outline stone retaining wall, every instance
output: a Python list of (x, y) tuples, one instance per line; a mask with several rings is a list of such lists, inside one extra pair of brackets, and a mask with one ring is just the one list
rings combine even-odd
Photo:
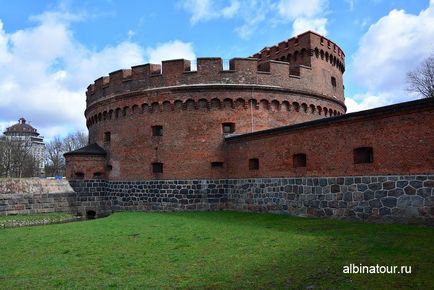
[[(281, 213), (299, 216), (329, 217), (374, 222), (420, 223), (434, 225), (434, 175), (410, 175), (406, 176), (372, 176), (332, 177), (316, 178), (312, 177), (296, 178), (258, 178), (248, 179), (184, 180), (130, 181), (80, 180), (69, 181), (74, 191), (64, 192), (29, 192), (10, 193), (4, 190), (4, 184), (0, 183), (0, 214), (29, 213), (60, 211), (87, 215), (92, 212), (99, 216), (118, 211), (172, 211), (195, 210), (236, 210)], [(58, 188), (67, 188), (65, 183)]]
[(229, 180), (232, 186), (229, 192), (230, 208), (238, 210), (278, 212), (301, 216), (324, 216), (365, 221), (411, 223), (423, 223), (434, 224), (434, 175), (419, 175), (417, 176), (375, 176), (353, 177), (303, 178), (274, 178), (243, 180)]
[(407, 176), (383, 176), (304, 178), (269, 178), (202, 180), (169, 180), (128, 182), (91, 180), (83, 181), (70, 181), (77, 194), (81, 212), (92, 210), (103, 213), (114, 211), (166, 211), (189, 210), (212, 210), (225, 209), (282, 213), (301, 216), (331, 217), (363, 221), (382, 222), (417, 223), (434, 224), (434, 175), (411, 175)]
[(92, 210), (100, 214), (105, 214), (112, 211), (171, 211), (194, 210), (215, 210), (227, 208), (227, 194), (228, 184), (226, 180), (171, 180), (123, 182), (119, 181), (85, 180), (78, 181), (70, 181), (71, 185), (78, 194), (78, 202), (82, 213)]
[(0, 179), (0, 215), (19, 214), (41, 213), (52, 212), (62, 212), (77, 213), (77, 195), (71, 187), (67, 180), (56, 180), (33, 178), (27, 179)]

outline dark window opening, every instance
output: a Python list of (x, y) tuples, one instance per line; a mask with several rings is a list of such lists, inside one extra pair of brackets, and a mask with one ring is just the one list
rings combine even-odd
[(355, 149), (354, 150), (354, 164), (371, 163), (373, 162), (373, 148), (371, 147), (360, 147)]
[(96, 212), (93, 210), (90, 210), (86, 211), (86, 218), (89, 219), (95, 219), (96, 217)]
[(157, 162), (153, 163), (152, 164), (152, 172), (155, 173), (163, 173), (163, 163)]
[(155, 136), (163, 136), (163, 126), (157, 125), (156, 126), (152, 126), (152, 135)]
[(335, 77), (331, 77), (331, 83), (333, 87), (336, 87), (337, 86), (336, 79)]
[(293, 166), (294, 168), (301, 167), (306, 167), (307, 161), (306, 154), (302, 153), (298, 153), (300, 154), (294, 154), (293, 157)]
[(93, 174), (93, 178), (96, 179), (101, 179), (102, 177), (102, 173), (100, 172), (96, 172)]
[(111, 140), (111, 133), (109, 132), (105, 132), (104, 135), (104, 141), (105, 143), (109, 143)]
[(77, 172), (74, 174), (74, 178), (77, 179), (84, 179), (84, 173), (82, 172)]
[(249, 170), (258, 170), (259, 168), (259, 159), (255, 158), (251, 158), (253, 159), (249, 159)]
[(113, 169), (112, 165), (107, 165), (106, 168), (109, 172), (110, 171)]
[(234, 133), (235, 131), (235, 123), (223, 123), (222, 125), (223, 133), (226, 134)]
[(211, 167), (214, 168), (223, 168), (224, 163), (222, 162), (217, 161), (215, 162), (211, 162)]

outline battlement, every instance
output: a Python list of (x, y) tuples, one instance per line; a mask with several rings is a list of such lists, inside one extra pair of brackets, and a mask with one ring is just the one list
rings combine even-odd
[(252, 57), (260, 59), (265, 59), (268, 57), (284, 51), (300, 49), (307, 46), (314, 49), (313, 45), (319, 45), (324, 48), (329, 50), (337, 54), (342, 61), (346, 60), (345, 59), (345, 55), (341, 48), (334, 42), (327, 38), (317, 33), (310, 31), (306, 32), (281, 42), (276, 45), (269, 47), (265, 47), (259, 52), (254, 54)]
[(315, 57), (330, 64), (331, 67), (334, 67), (344, 74), (345, 69), (345, 55), (341, 48), (337, 44), (325, 37), (313, 32), (309, 31), (295, 37), (288, 39), (270, 47), (265, 47), (259, 52), (252, 55), (253, 58), (257, 58), (260, 63), (271, 60), (277, 60), (287, 62), (292, 66), (303, 65), (312, 66), (312, 58)]
[(229, 70), (223, 70), (223, 60), (220, 58), (197, 58), (197, 70), (191, 70), (191, 63), (189, 60), (181, 59), (162, 61), (162, 65), (156, 64), (146, 64), (132, 67), (131, 69), (122, 69), (109, 73), (109, 76), (105, 76), (98, 79), (93, 84), (89, 85), (86, 93), (88, 106), (101, 99), (121, 94), (152, 89), (162, 89), (177, 86), (199, 85), (212, 84), (231, 84), (258, 85), (305, 90), (311, 80), (311, 68), (304, 66), (290, 67), (289, 63), (272, 60), (259, 64), (258, 59), (252, 58), (234, 58), (229, 61)]

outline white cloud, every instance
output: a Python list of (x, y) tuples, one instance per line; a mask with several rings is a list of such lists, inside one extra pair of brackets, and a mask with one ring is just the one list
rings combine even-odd
[(187, 0), (183, 2), (182, 7), (187, 11), (191, 13), (190, 21), (193, 25), (201, 22), (205, 22), (214, 19), (222, 17), (227, 18), (231, 18), (235, 16), (240, 7), (240, 2), (237, 0), (231, 0), (228, 6), (222, 6), (212, 0)]
[(157, 47), (153, 48), (152, 47), (147, 49), (147, 53), (149, 56), (149, 63), (159, 63), (163, 60), (178, 59), (182, 58), (191, 60), (195, 60), (196, 56), (194, 52), (193, 47), (191, 43), (187, 43), (177, 40), (169, 42), (163, 44), (159, 44)]
[(164, 43), (155, 48), (147, 48), (128, 40), (119, 43), (99, 50), (90, 49), (73, 37), (72, 22), (83, 18), (66, 13), (50, 12), (30, 18), (35, 21), (31, 27), (8, 33), (0, 20), (0, 128), (4, 128), (14, 122), (20, 117), (26, 117), (41, 133), (50, 139), (55, 134), (61, 133), (65, 134), (72, 130), (85, 130), (85, 121), (83, 114), (85, 107), (85, 95), (86, 87), (96, 79), (115, 70), (145, 63), (148, 58), (153, 61), (170, 58), (195, 58), (191, 44), (178, 41)]
[(328, 4), (328, 0), (281, 0), (277, 2), (269, 0), (232, 0), (223, 4), (223, 1), (209, 0), (187, 0), (182, 2), (182, 8), (191, 14), (190, 21), (193, 25), (202, 22), (223, 18), (236, 18), (242, 23), (233, 30), (242, 38), (247, 39), (252, 35), (264, 21), (269, 20), (271, 25), (278, 24), (286, 24), (289, 22), (293, 22), (293, 34), (298, 34), (308, 30), (312, 30), (325, 35), (327, 32), (326, 28), (327, 20), (324, 16), (327, 12)]
[(368, 91), (375, 95), (383, 95), (387, 92), (388, 96), (386, 104), (395, 103), (406, 99), (415, 98), (404, 91), (406, 84), (406, 73), (414, 68), (434, 51), (434, 0), (431, 0), (429, 7), (422, 11), (417, 15), (407, 13), (403, 10), (393, 10), (370, 26), (368, 30), (360, 40), (359, 47), (355, 54), (349, 69), (349, 79), (354, 83), (367, 87)]
[(256, 30), (261, 23), (267, 18), (269, 13), (273, 10), (275, 6), (274, 6), (268, 1), (262, 1), (252, 0), (250, 1), (246, 1), (242, 2), (242, 5), (240, 9), (239, 16), (242, 20), (243, 24), (235, 28), (235, 32), (243, 39), (248, 39)]
[(390, 103), (392, 96), (386, 93), (384, 93), (377, 95), (369, 93), (359, 94), (352, 97), (347, 97), (345, 102), (347, 107), (347, 113), (364, 110), (375, 108), (379, 107), (384, 106)]
[(231, 2), (229, 6), (223, 8), (221, 12), (221, 14), (223, 17), (230, 18), (236, 15), (240, 8), (240, 2), (235, 0)]
[(326, 28), (327, 20), (324, 16), (326, 14), (328, 6), (328, 0), (280, 0), (277, 6), (279, 15), (284, 19), (291, 21), (293, 21), (293, 34), (296, 35), (304, 32), (308, 30), (315, 31), (326, 36), (327, 32)]
[(314, 31), (320, 34), (325, 35), (327, 34), (326, 26), (327, 22), (327, 18), (317, 18), (313, 19), (303, 18), (298, 18), (294, 20), (293, 25), (293, 34), (296, 35), (300, 34), (309, 30)]

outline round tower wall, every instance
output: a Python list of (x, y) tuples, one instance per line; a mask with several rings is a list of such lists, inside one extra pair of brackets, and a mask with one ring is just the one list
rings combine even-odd
[[(208, 178), (225, 178), (224, 142), (223, 123), (233, 123), (235, 127), (235, 135), (292, 124), (340, 114), (342, 109), (340, 105), (306, 95), (295, 94), (267, 89), (247, 88), (235, 90), (221, 89), (194, 90), (186, 87), (184, 91), (163, 90), (138, 94), (122, 98), (111, 98), (94, 105), (86, 111), (89, 129), (90, 143), (97, 143), (108, 151), (107, 175), (110, 179), (118, 180)], [(152, 163), (163, 163), (163, 173), (153, 173)], [(152, 126), (162, 126), (162, 136), (153, 136)], [(222, 166), (211, 167), (211, 162), (223, 162)], [(104, 141), (108, 132), (110, 133), (110, 142)]]

